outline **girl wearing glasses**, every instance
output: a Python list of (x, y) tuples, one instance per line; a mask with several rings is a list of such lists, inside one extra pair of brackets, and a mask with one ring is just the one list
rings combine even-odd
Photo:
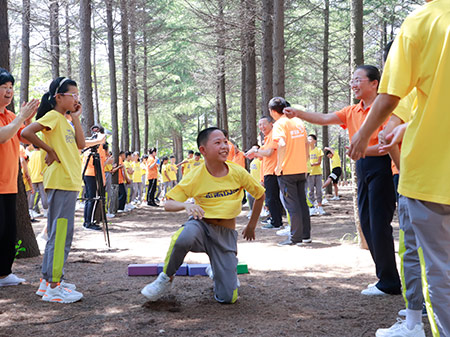
[[(85, 148), (85, 140), (80, 121), (81, 106), (78, 100), (78, 90), (76, 82), (68, 78), (60, 77), (50, 83), (49, 91), (42, 98), (36, 117), (36, 121), (25, 128), (22, 132), (23, 137), (47, 152), (45, 160), (47, 167), (43, 170), (44, 186), (47, 193), (49, 206), (47, 227), (49, 238), (46, 245), (42, 267), (43, 276), (37, 293), (45, 301), (63, 303), (74, 303), (83, 297), (82, 293), (75, 290), (75, 285), (63, 281), (63, 268), (69, 253), (73, 235), (75, 206), (77, 197), (81, 187), (81, 163), (78, 149)], [(65, 116), (69, 112), (71, 116), (71, 124)], [(41, 131), (43, 135), (42, 141), (36, 134)]]

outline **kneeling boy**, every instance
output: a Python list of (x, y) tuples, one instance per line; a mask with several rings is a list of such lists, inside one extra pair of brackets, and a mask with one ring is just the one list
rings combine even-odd
[[(214, 296), (217, 301), (223, 303), (235, 303), (238, 295), (237, 286), (237, 233), (235, 229), (236, 222), (235, 218), (240, 214), (244, 190), (248, 191), (255, 199), (252, 216), (242, 233), (244, 238), (248, 240), (255, 240), (255, 228), (264, 200), (264, 188), (245, 169), (234, 163), (227, 161), (229, 150), (228, 141), (221, 129), (211, 127), (200, 132), (197, 138), (197, 145), (205, 160), (199, 168), (190, 172), (167, 194), (166, 211), (178, 211), (185, 210), (190, 217), (188, 221), (174, 234), (166, 257), (163, 271), (156, 280), (143, 288), (141, 293), (149, 299), (155, 301), (168, 291), (171, 285), (175, 274), (189, 251), (196, 252), (206, 252), (210, 259), (214, 280)], [(194, 198), (196, 204), (184, 203), (188, 198)]]

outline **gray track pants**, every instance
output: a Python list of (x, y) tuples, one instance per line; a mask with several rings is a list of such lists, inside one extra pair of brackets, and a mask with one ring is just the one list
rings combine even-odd
[(46, 193), (44, 189), (44, 186), (42, 182), (38, 183), (33, 183), (32, 186), (33, 184), (34, 193), (30, 194), (28, 201), (29, 205), (29, 209), (33, 209), (35, 200), (36, 200), (36, 194), (38, 193), (44, 209), (48, 209), (47, 197)]
[(424, 287), (424, 296), (433, 336), (450, 336), (450, 316), (449, 312), (450, 304), (450, 205), (428, 202), (407, 198), (407, 206), (412, 225), (416, 236), (420, 255), (420, 250), (423, 250), (423, 256), (425, 267), (427, 283), (428, 287)]
[(399, 222), (400, 226), (399, 251), (399, 255), (401, 262), (401, 268), (402, 292), (407, 308), (413, 310), (422, 310), (424, 299), (422, 291), (422, 284), (420, 258), (418, 252), (418, 246), (416, 242), (416, 236), (412, 226), (407, 207), (407, 198), (401, 195), (400, 194), (398, 205)]
[(45, 249), (42, 266), (42, 270), (43, 278), (49, 282), (60, 282), (63, 275), (63, 268), (69, 253), (73, 236), (75, 207), (78, 191), (69, 191), (48, 189), (47, 192), (49, 206), (47, 220), (48, 240)]
[(188, 252), (204, 252), (209, 256), (211, 265), (214, 275), (214, 296), (217, 301), (223, 303), (232, 303), (236, 302), (238, 294), (237, 285), (237, 231), (223, 227), (209, 224), (201, 220), (197, 220), (190, 218), (173, 236), (165, 261), (164, 272), (169, 276), (173, 276), (181, 265), (185, 257)]
[[(309, 175), (307, 179), (309, 190), (309, 199), (312, 203), (313, 205), (315, 200), (320, 204), (322, 203), (322, 175)], [(315, 193), (315, 197), (314, 199), (314, 195)]]

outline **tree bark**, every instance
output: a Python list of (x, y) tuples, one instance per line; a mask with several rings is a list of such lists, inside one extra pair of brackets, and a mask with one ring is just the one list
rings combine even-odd
[(72, 78), (72, 71), (71, 52), (70, 33), (69, 6), (69, 1), (67, 1), (65, 7), (65, 22), (66, 28), (65, 26), (66, 32), (66, 52), (67, 66), (66, 64), (67, 70), (67, 76), (68, 78)]
[(245, 78), (246, 84), (246, 128), (246, 137), (242, 150), (245, 151), (257, 143), (256, 116), (256, 62), (255, 39), (256, 29), (255, 25), (256, 15), (256, 0), (246, 0), (246, 68)]
[[(119, 128), (118, 123), (117, 90), (116, 67), (115, 61), (114, 30), (113, 18), (112, 14), (113, 10), (113, 0), (106, 0), (106, 5), (108, 40), (108, 55), (109, 71), (111, 111), (112, 131), (112, 150), (114, 158), (115, 163), (119, 163)], [(112, 180), (113, 184), (118, 184), (118, 173), (113, 175)]]
[(274, 25), (273, 27), (274, 0), (262, 0), (262, 35), (261, 58), (261, 108), (262, 114), (268, 116), (269, 114), (268, 103), (273, 96), (273, 35)]
[(122, 132), (121, 149), (124, 151), (128, 151), (130, 147), (129, 138), (129, 127), (128, 116), (129, 112), (128, 107), (128, 94), (129, 96), (128, 87), (129, 83), (128, 64), (129, 38), (128, 40), (128, 17), (127, 0), (120, 0), (121, 22), (122, 50)]
[(83, 130), (85, 135), (90, 135), (90, 129), (93, 124), (94, 126), (94, 112), (92, 90), (92, 81), (91, 72), (92, 68), (91, 61), (91, 5), (91, 0), (80, 0), (80, 35), (81, 39), (80, 54), (80, 99), (83, 107), (82, 122)]
[(278, 96), (285, 97), (285, 73), (284, 36), (284, 0), (274, 0), (274, 18), (273, 55), (274, 66), (273, 73), (273, 95)]
[[(329, 110), (329, 0), (324, 1), (325, 6), (324, 11), (324, 30), (323, 53), (323, 76), (322, 80), (323, 102), (323, 113), (327, 114)], [(322, 128), (323, 147), (329, 147), (329, 139), (328, 126), (324, 125)], [(324, 167), (324, 177), (328, 177), (330, 174), (330, 162), (328, 157), (324, 155), (323, 159)], [(329, 184), (326, 189), (326, 192), (330, 194), (332, 193), (332, 184)]]
[(8, 21), (8, 10), (7, 1), (0, 1), (0, 47), (1, 45), (0, 52), (0, 67), (9, 70), (10, 68), (10, 58), (9, 60), (10, 50), (9, 30)]
[[(183, 140), (182, 133), (174, 129), (173, 134), (173, 151), (176, 158), (176, 162), (178, 163), (182, 161), (183, 159)], [(181, 180), (181, 170), (180, 168), (177, 172), (178, 181), (180, 178)]]
[(60, 51), (59, 28), (59, 18), (58, 20), (59, 12), (59, 5), (58, 0), (50, 0), (50, 40), (51, 44), (50, 48), (51, 58), (51, 68), (52, 78), (55, 79), (60, 76)]
[[(246, 103), (247, 105), (246, 96), (246, 42), (246, 25), (244, 20), (242, 19), (240, 28), (241, 32), (240, 33), (241, 65), (241, 84), (240, 97), (241, 122), (242, 144), (242, 148), (247, 148), (245, 143), (247, 138), (247, 117), (246, 119), (247, 110)], [(240, 5), (240, 16), (245, 17), (245, 0), (241, 0)]]
[(148, 146), (149, 138), (149, 109), (148, 87), (147, 83), (148, 77), (147, 63), (148, 65), (147, 46), (147, 32), (144, 27), (143, 34), (144, 56), (143, 82), (144, 98), (144, 153), (147, 153), (149, 148)]
[(136, 4), (135, 0), (131, 0), (129, 3), (129, 17), (133, 18), (135, 19), (130, 20), (130, 65), (131, 69), (130, 76), (130, 101), (131, 127), (132, 132), (131, 137), (131, 145), (132, 151), (140, 151), (139, 129), (138, 110), (138, 100), (137, 77), (137, 68), (136, 41), (136, 26), (137, 22), (136, 13)]
[(29, 90), (30, 68), (30, 0), (23, 0), (22, 23), (22, 56), (21, 75), (20, 98), (20, 106), (23, 102), (27, 102), (29, 98)]
[(226, 29), (225, 31), (224, 12), (224, 0), (218, 0), (219, 13), (218, 17), (217, 30), (217, 76), (218, 86), (217, 84), (218, 95), (217, 93), (218, 99), (217, 101), (218, 105), (218, 113), (220, 116), (219, 120), (220, 122), (219, 127), (223, 129), (228, 131), (228, 118), (227, 114), (226, 91), (225, 61), (225, 49), (224, 47), (226, 42), (225, 37)]
[[(98, 84), (97, 80), (96, 61), (96, 40), (94, 36), (93, 41), (93, 47), (92, 51), (93, 55), (93, 63), (92, 67), (93, 79), (95, 98), (94, 120), (94, 124), (99, 125), (100, 125), (100, 114), (99, 105)], [(92, 22), (92, 27), (95, 33), (95, 19), (93, 15)]]

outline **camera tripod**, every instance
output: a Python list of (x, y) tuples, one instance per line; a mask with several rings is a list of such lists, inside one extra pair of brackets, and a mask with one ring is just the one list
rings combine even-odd
[(86, 161), (82, 174), (83, 180), (84, 180), (86, 170), (92, 157), (95, 175), (96, 189), (96, 193), (95, 197), (91, 198), (82, 198), (82, 200), (88, 201), (93, 200), (94, 202), (90, 222), (93, 223), (97, 219), (95, 215), (100, 209), (100, 217), (99, 219), (102, 224), (102, 228), (104, 235), (105, 240), (105, 244), (110, 248), (110, 242), (108, 224), (106, 215), (105, 202), (105, 190), (103, 182), (103, 178), (101, 165), (100, 156), (98, 152), (98, 145), (85, 149), (82, 153), (88, 150), (91, 150)]

